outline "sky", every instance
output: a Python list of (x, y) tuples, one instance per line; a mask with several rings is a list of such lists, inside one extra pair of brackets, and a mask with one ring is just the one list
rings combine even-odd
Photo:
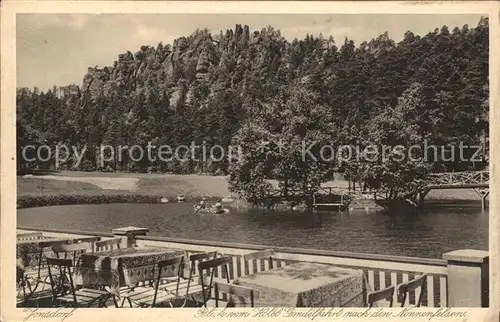
[(339, 46), (344, 42), (345, 37), (354, 40), (357, 46), (363, 41), (368, 41), (387, 31), (390, 37), (396, 41), (400, 41), (407, 30), (422, 36), (445, 25), (452, 29), (466, 24), (471, 28), (476, 26), (480, 18), (477, 14), (324, 14), (267, 14), (114, 14), (17, 14), (16, 23), (17, 87), (37, 87), (41, 90), (46, 90), (54, 86), (64, 86), (70, 84), (81, 84), (88, 67), (112, 65), (119, 55), (129, 50), (134, 53), (143, 45), (171, 44), (175, 38), (189, 35), (197, 29), (208, 28), (215, 36), (220, 30), (233, 29), (236, 24), (248, 25), (251, 31), (260, 30), (268, 24), (279, 30), (286, 39), (303, 38), (307, 34), (317, 35), (321, 32), (326, 39), (332, 35)]

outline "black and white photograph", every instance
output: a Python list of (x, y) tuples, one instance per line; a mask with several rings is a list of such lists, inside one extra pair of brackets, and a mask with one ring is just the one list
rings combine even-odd
[[(363, 317), (348, 309), (404, 308), (382, 317), (438, 317), (465, 320), (467, 313), (450, 309), (490, 307), (489, 229), (490, 225), (490, 17), (488, 13), (420, 13), (411, 11), (404, 13), (131, 13), (16, 13), (15, 20), (15, 109), (12, 119), (15, 124), (14, 150), (16, 210), (15, 305), (27, 312), (48, 309), (98, 308), (119, 310), (134, 308), (197, 308), (198, 318), (216, 318), (213, 308), (254, 308), (247, 317), (301, 317), (296, 309), (307, 308), (316, 317)], [(436, 309), (418, 316), (414, 308)]]

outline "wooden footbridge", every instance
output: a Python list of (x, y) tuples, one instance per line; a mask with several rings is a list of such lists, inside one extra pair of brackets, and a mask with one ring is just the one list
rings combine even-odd
[(466, 171), (462, 172), (455, 172), (433, 173), (427, 176), (426, 186), (420, 190), (409, 193), (405, 197), (405, 201), (416, 208), (420, 208), (423, 207), (425, 198), (431, 190), (452, 189), (473, 189), (481, 199), (482, 203), (482, 209), (487, 208), (487, 198), (489, 195), (489, 180), (490, 178), (489, 171)]
[(417, 199), (419, 206), (422, 206), (426, 195), (432, 190), (437, 189), (473, 189), (482, 200), (482, 208), (485, 209), (487, 205), (487, 198), (489, 195), (489, 184), (490, 176), (489, 171), (475, 171), (455, 172), (433, 173), (428, 176), (428, 186), (421, 191), (417, 193)]

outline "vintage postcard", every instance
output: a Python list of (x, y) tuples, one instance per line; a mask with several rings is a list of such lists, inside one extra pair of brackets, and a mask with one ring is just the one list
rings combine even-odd
[(433, 3), (403, 2), (152, 2), (4, 1), (1, 11), (2, 106), (1, 111), (1, 317), (3, 321), (182, 319), (276, 319), (317, 320), (401, 319), (456, 321), (494, 320), (500, 306), (498, 197), (493, 180), (498, 102), (499, 4), (492, 2)]

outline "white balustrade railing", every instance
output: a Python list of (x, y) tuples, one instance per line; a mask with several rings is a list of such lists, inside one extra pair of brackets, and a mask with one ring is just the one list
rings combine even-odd
[[(330, 256), (327, 251), (275, 248), (275, 255), (273, 259), (273, 267), (279, 267), (298, 261), (326, 263), (349, 268), (362, 269), (366, 275), (370, 290), (378, 290), (391, 285), (395, 285), (416, 278), (424, 273), (428, 274), (424, 298), (422, 306), (433, 307), (447, 307), (447, 270), (446, 261), (441, 260), (418, 258), (408, 258), (382, 255), (352, 254), (347, 257)], [(141, 246), (154, 246), (185, 249), (188, 253), (201, 252), (210, 252), (215, 251), (232, 257), (232, 262), (229, 266), (230, 280), (246, 275), (270, 269), (269, 259), (258, 259), (249, 262), (247, 271), (242, 255), (258, 250), (272, 248), (268, 246), (261, 246), (234, 244), (234, 246), (228, 243), (192, 241), (192, 243), (183, 241), (176, 242), (169, 238), (146, 236), (137, 237), (137, 244)], [(420, 294), (420, 289), (410, 294), (410, 304), (415, 304), (415, 300)], [(226, 277), (222, 273), (222, 268), (219, 268), (216, 274), (217, 277)], [(393, 298), (395, 307), (400, 302), (396, 293)]]

